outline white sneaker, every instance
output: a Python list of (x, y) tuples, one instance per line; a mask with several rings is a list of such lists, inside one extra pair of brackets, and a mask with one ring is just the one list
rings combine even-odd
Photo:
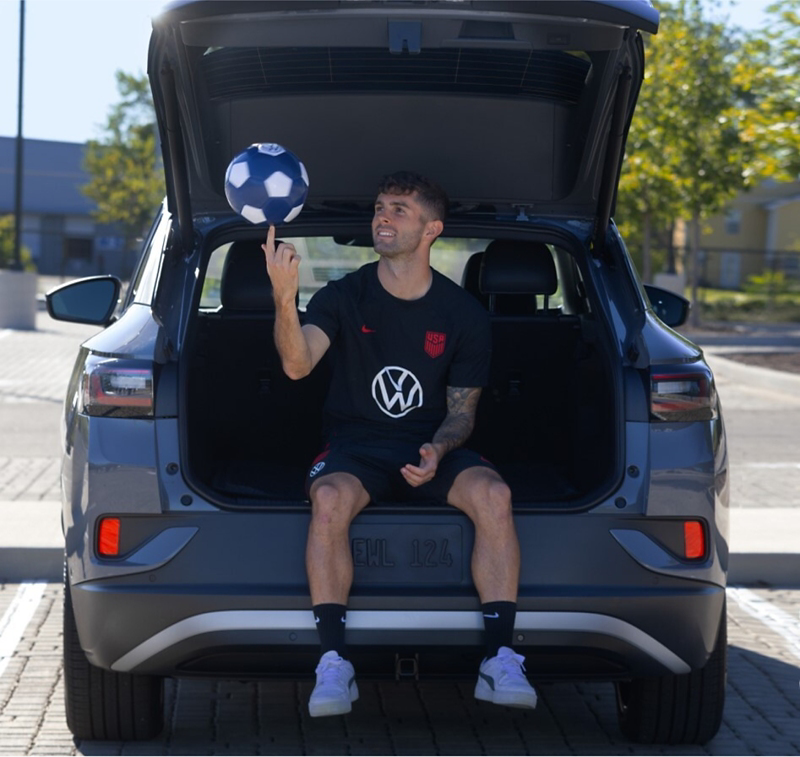
[(496, 656), (485, 660), (481, 663), (474, 695), (477, 699), (511, 707), (534, 709), (537, 703), (537, 695), (525, 676), (524, 657), (515, 653), (509, 647), (500, 647)]
[(316, 684), (309, 701), (309, 712), (312, 717), (319, 717), (346, 714), (352, 710), (352, 702), (357, 700), (359, 696), (352, 664), (342, 658), (334, 651), (328, 651), (321, 658), (316, 670)]

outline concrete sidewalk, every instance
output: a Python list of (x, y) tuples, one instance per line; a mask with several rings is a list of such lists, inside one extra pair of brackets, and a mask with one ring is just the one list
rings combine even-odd
[[(733, 585), (767, 585), (779, 587), (800, 587), (800, 508), (764, 508), (738, 508), (730, 510), (730, 560), (729, 583)], [(12, 501), (0, 503), (0, 582), (14, 583), (36, 579), (59, 582), (62, 576), (64, 544), (60, 526), (61, 506), (59, 502), (43, 501)]]

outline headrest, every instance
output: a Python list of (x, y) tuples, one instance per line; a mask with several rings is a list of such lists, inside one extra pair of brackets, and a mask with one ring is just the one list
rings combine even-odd
[(487, 247), (483, 255), (480, 270), (480, 289), (483, 294), (515, 294), (523, 293), (553, 295), (557, 288), (557, 274), (550, 250), (544, 243), (513, 240), (494, 240)]
[(488, 295), (483, 295), (480, 290), (479, 285), (480, 268), (483, 254), (483, 252), (476, 252), (471, 254), (466, 263), (462, 275), (461, 287), (478, 299), (484, 306), (488, 308)]
[(234, 241), (226, 256), (221, 277), (220, 292), (220, 301), (224, 310), (245, 310), (274, 311), (274, 306), (271, 283), (267, 273), (264, 253), (261, 247), (261, 240)]

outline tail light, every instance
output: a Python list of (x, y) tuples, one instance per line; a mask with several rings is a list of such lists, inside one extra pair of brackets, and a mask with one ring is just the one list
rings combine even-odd
[(117, 557), (120, 553), (120, 519), (115, 517), (104, 517), (99, 522), (97, 534), (97, 554), (102, 557)]
[(706, 550), (705, 530), (701, 521), (684, 521), (684, 556), (688, 559), (699, 559), (705, 557)]
[(658, 366), (651, 368), (651, 386), (650, 407), (652, 419), (665, 422), (685, 422), (709, 420), (717, 417), (717, 398), (712, 374), (705, 366), (699, 371), (695, 363), (683, 369), (677, 366)]
[(153, 379), (153, 363), (146, 361), (115, 359), (104, 359), (91, 356), (86, 363), (83, 380), (83, 409), (86, 414), (96, 416), (127, 417), (152, 417), (154, 404)]

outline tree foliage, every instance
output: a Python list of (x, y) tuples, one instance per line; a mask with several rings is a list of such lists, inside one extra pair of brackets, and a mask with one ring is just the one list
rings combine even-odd
[[(14, 262), (14, 215), (0, 216), (0, 269), (6, 268), (10, 268)], [(31, 271), (35, 270), (30, 251), (27, 247), (22, 246), (20, 250), (20, 260), (23, 270)]]
[[(616, 216), (636, 255), (637, 247), (647, 252), (653, 235), (667, 236), (676, 218), (691, 221), (696, 233), (702, 220), (721, 211), (736, 195), (769, 177), (791, 179), (800, 169), (798, 146), (798, 74), (800, 70), (800, 45), (797, 32), (799, 0), (782, 0), (769, 10), (781, 19), (765, 32), (745, 34), (720, 17), (718, 5), (700, 0), (678, 0), (673, 3), (660, 2), (661, 23), (658, 35), (646, 37), (646, 77), (629, 135), (626, 158), (621, 176)], [(641, 267), (648, 269), (646, 258)]]
[(758, 147), (759, 158), (753, 167), (756, 175), (786, 181), (795, 180), (800, 174), (800, 0), (780, 0), (767, 8), (769, 20), (764, 30), (744, 35), (744, 55), (735, 72), (735, 79), (742, 93), (742, 118), (745, 125), (744, 137)]
[(98, 222), (119, 224), (124, 230), (127, 243), (145, 233), (165, 193), (163, 173), (159, 155), (158, 134), (153, 103), (146, 75), (140, 77), (116, 71), (117, 85), (121, 98), (120, 102), (112, 106), (102, 139), (88, 141), (86, 151), (85, 166), (91, 178), (83, 191), (96, 205), (94, 216)]

